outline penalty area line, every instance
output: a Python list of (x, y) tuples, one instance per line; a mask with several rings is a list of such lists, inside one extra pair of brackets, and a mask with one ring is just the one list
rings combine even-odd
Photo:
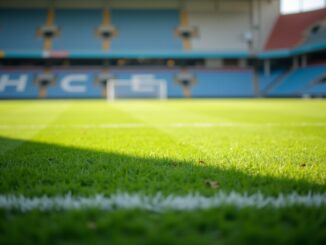
[(52, 196), (30, 197), (22, 195), (0, 195), (0, 209), (11, 210), (17, 210), (22, 212), (26, 212), (34, 210), (45, 211), (68, 210), (72, 210), (95, 209), (109, 211), (120, 209), (126, 210), (135, 209), (160, 212), (171, 211), (186, 211), (201, 210), (226, 206), (232, 206), (238, 208), (254, 208), (258, 209), (265, 208), (273, 208), (275, 209), (294, 206), (313, 207), (322, 207), (326, 206), (326, 193), (308, 193), (304, 195), (295, 192), (288, 194), (281, 193), (276, 196), (268, 196), (259, 192), (252, 194), (243, 194), (235, 192), (226, 193), (221, 192), (209, 197), (201, 195), (198, 193), (180, 196), (172, 194), (165, 196), (160, 193), (150, 196), (138, 193), (118, 192), (109, 196), (99, 194), (92, 196), (74, 196), (69, 193), (62, 196)]

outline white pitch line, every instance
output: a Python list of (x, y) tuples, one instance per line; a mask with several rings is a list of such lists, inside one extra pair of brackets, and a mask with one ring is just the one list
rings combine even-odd
[(33, 124), (6, 125), (0, 125), (0, 130), (11, 130), (28, 129), (33, 130), (50, 129), (109, 129), (148, 128), (155, 127), (178, 128), (200, 128), (223, 127), (257, 127), (261, 127), (265, 128), (272, 127), (326, 127), (326, 122), (312, 122), (290, 123), (243, 123), (229, 122), (211, 123), (199, 122), (197, 123), (183, 123), (161, 124), (154, 124), (132, 123), (127, 123), (105, 124), (85, 124), (63, 125), (57, 125)]
[(213, 196), (209, 197), (203, 196), (199, 194), (190, 194), (182, 196), (171, 195), (165, 196), (159, 193), (152, 196), (147, 196), (143, 194), (135, 193), (128, 193), (118, 192), (110, 196), (106, 196), (99, 194), (88, 197), (67, 195), (50, 197), (46, 196), (38, 197), (28, 197), (21, 195), (0, 195), (0, 209), (11, 210), (17, 210), (22, 212), (26, 212), (34, 210), (44, 211), (67, 210), (96, 209), (101, 210), (112, 211), (118, 209), (136, 209), (159, 212), (172, 211), (188, 211), (199, 210), (229, 206), (233, 206), (237, 208), (247, 208), (247, 207), (259, 209), (264, 208), (273, 208), (275, 209), (294, 206), (315, 207), (322, 207), (326, 206), (326, 193), (310, 193), (303, 195), (295, 192), (288, 194), (281, 193), (277, 196), (267, 196), (260, 193), (251, 194), (251, 195), (234, 192), (228, 193), (220, 192)]

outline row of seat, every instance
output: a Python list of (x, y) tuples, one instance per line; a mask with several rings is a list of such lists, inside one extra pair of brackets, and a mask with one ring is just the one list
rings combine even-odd
[[(176, 29), (180, 24), (179, 15), (179, 11), (175, 10), (111, 10), (111, 24), (117, 27), (118, 35), (111, 42), (111, 50), (117, 51), (124, 50), (150, 50), (171, 51), (182, 50), (182, 39), (175, 34)], [(59, 35), (52, 38), (52, 50), (89, 51), (100, 51), (102, 48), (102, 38), (96, 35), (96, 29), (103, 23), (103, 10), (89, 10), (78, 9), (74, 10), (56, 10), (54, 16), (54, 23), (59, 29)], [(47, 14), (47, 10), (0, 9), (0, 50), (41, 50), (43, 47), (43, 41), (41, 36), (37, 35), (37, 29), (46, 24)]]
[[(254, 94), (252, 82), (252, 72), (249, 70), (242, 70), (230, 71), (226, 70), (214, 71), (190, 71), (194, 76), (195, 80), (190, 89), (191, 97), (252, 97)], [(44, 95), (48, 98), (99, 97), (103, 96), (105, 88), (101, 83), (97, 83), (96, 80), (101, 71), (83, 70), (66, 71), (60, 70), (53, 71), (55, 78), (55, 82), (48, 85)], [(2, 70), (0, 73), (0, 98), (37, 98), (42, 94), (41, 89), (35, 82), (36, 75), (41, 71), (31, 70), (25, 70), (6, 71)], [(133, 76), (139, 74), (149, 74), (153, 75), (155, 79), (163, 79), (167, 82), (168, 90), (168, 97), (184, 97), (185, 93), (184, 89), (181, 83), (177, 83), (176, 78), (179, 71), (175, 70), (154, 70), (130, 71), (127, 70), (123, 71), (111, 71), (115, 78), (122, 79), (129, 79)]]
[(326, 96), (326, 83), (323, 81), (326, 77), (326, 65), (314, 65), (308, 67), (302, 68), (292, 71), (279, 83), (269, 92), (269, 95), (274, 96), (299, 96), (303, 95), (322, 96)]
[(33, 9), (29, 10), (24, 10), (0, 9), (0, 50), (16, 50), (20, 51), (31, 50), (38, 50), (42, 49), (43, 42), (42, 38), (37, 36), (37, 28), (44, 24), (46, 19), (46, 10), (37, 10)]
[[(259, 74), (259, 88), (263, 96), (283, 97), (294, 97), (306, 95), (317, 96), (326, 96), (326, 65), (315, 65), (288, 72), (284, 70), (274, 70), (270, 76)], [(194, 75), (195, 82), (191, 84), (190, 90), (193, 97), (252, 97), (255, 95), (252, 81), (253, 77), (252, 71), (248, 70), (194, 70), (189, 72)], [(100, 97), (105, 94), (103, 84), (95, 82), (101, 70), (80, 69), (82, 70), (58, 70), (53, 71), (55, 82), (46, 88), (46, 97), (51, 98), (95, 97)], [(37, 98), (40, 94), (40, 88), (35, 82), (36, 75), (43, 72), (40, 70), (2, 70), (0, 73), (0, 98)], [(175, 70), (166, 70), (162, 69), (154, 70), (149, 69), (132, 71), (126, 70), (114, 70), (110, 72), (115, 78), (122, 79), (129, 79), (133, 76), (139, 74), (152, 74), (157, 79), (163, 79), (167, 81), (169, 97), (183, 97), (185, 92), (181, 83), (176, 83), (176, 78), (179, 71)], [(71, 83), (73, 88), (71, 91), (62, 85), (68, 79)], [(18, 83), (23, 83), (23, 89), (19, 89)], [(77, 87), (77, 91), (74, 91), (74, 87)]]
[[(112, 9), (109, 17), (111, 24), (117, 28), (118, 33), (110, 42), (110, 48), (114, 51), (180, 51), (184, 49), (182, 39), (175, 33), (181, 22), (179, 10), (157, 10), (153, 9), (143, 10)], [(52, 38), (52, 50), (83, 51), (101, 51), (103, 47), (101, 36), (96, 35), (96, 30), (104, 21), (104, 9), (59, 9), (54, 12), (53, 24), (59, 28), (59, 35)], [(36, 31), (46, 24), (51, 11), (44, 9), (0, 9), (0, 50), (10, 51), (15, 50), (22, 51), (43, 50), (43, 37)], [(265, 50), (290, 49), (302, 44), (307, 45), (326, 41), (326, 24), (321, 24), (326, 17), (326, 9), (303, 13), (286, 15), (281, 15), (275, 25), (265, 46)], [(192, 26), (200, 26), (200, 38), (196, 38), (191, 42), (195, 49), (206, 50), (205, 46), (209, 46), (211, 50), (218, 49), (241, 49), (246, 50), (246, 43), (236, 43), (236, 36), (242, 32), (241, 28), (250, 28), (244, 26), (239, 29), (235, 26), (242, 24), (241, 18), (235, 19), (234, 24), (230, 18), (223, 17), (220, 22), (232, 23), (232, 31), (228, 30), (222, 35), (215, 33), (214, 27), (218, 22), (210, 15), (208, 19), (204, 16), (191, 16)], [(230, 37), (225, 33), (230, 33)]]

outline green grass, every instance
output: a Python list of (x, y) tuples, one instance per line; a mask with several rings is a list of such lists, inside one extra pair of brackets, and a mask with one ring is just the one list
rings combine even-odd
[[(0, 194), (23, 194), (27, 196), (62, 195), (70, 192), (74, 195), (90, 196), (99, 193), (109, 195), (117, 191), (136, 192), (152, 195), (158, 193), (179, 195), (194, 192), (209, 196), (221, 191), (227, 192), (254, 193), (259, 191), (267, 195), (296, 192), (304, 194), (310, 191), (318, 193), (326, 191), (326, 101), (320, 100), (173, 100), (169, 101), (121, 101), (109, 104), (103, 101), (0, 101)], [(57, 243), (62, 242), (129, 243), (188, 243), (192, 244), (277, 243), (326, 243), (326, 207), (317, 208), (251, 209), (238, 210), (231, 207), (192, 212), (171, 212), (160, 214), (141, 211), (121, 211), (107, 212), (92, 210), (64, 212), (34, 212), (22, 214), (16, 211), (0, 211), (0, 243)], [(215, 127), (174, 127), (175, 123), (222, 123)], [(146, 124), (138, 128), (106, 128), (96, 127), (105, 124)], [(206, 185), (207, 180), (218, 181), (221, 187), (214, 189)], [(42, 128), (36, 125), (47, 126)]]

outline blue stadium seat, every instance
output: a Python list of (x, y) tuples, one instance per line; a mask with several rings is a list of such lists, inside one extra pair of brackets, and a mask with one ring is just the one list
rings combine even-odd
[(326, 73), (326, 66), (324, 65), (315, 65), (317, 66), (312, 66), (298, 69), (290, 74), (289, 76), (271, 91), (270, 95), (275, 96), (301, 96), (306, 88), (309, 86), (309, 83), (316, 79), (318, 79), (322, 74)]
[(197, 77), (197, 83), (192, 89), (192, 96), (195, 97), (248, 97), (253, 96), (253, 91), (254, 93), (252, 82), (252, 72), (248, 70), (230, 71), (224, 70), (226, 71), (220, 70), (222, 71), (198, 71), (194, 73)]
[(322, 84), (317, 84), (309, 88), (308, 90), (304, 91), (304, 94), (307, 94), (315, 96), (325, 96), (326, 94), (326, 84), (324, 83)]
[[(191, 91), (193, 97), (226, 97), (239, 96), (244, 97), (253, 96), (252, 80), (252, 73), (249, 71), (215, 71), (195, 70), (190, 72), (195, 74), (197, 78), (197, 83), (192, 87)], [(94, 83), (96, 76), (99, 72), (87, 70), (79, 71), (62, 71), (58, 70), (54, 72), (56, 79), (55, 85), (49, 86), (47, 90), (47, 98), (97, 98), (101, 97), (102, 91), (102, 87)], [(121, 79), (129, 79), (136, 74), (152, 74), (157, 79), (163, 79), (167, 81), (168, 91), (168, 97), (183, 97), (183, 87), (175, 82), (175, 78), (178, 72), (177, 70), (166, 70), (162, 69), (158, 70), (144, 69), (146, 70), (113, 70), (111, 71), (116, 78)], [(14, 92), (12, 88), (8, 86), (4, 92), (0, 92), (0, 98), (28, 98), (38, 98), (38, 89), (36, 85), (32, 83), (33, 78), (37, 72), (13, 72), (13, 74), (4, 71), (0, 74), (10, 74), (11, 79), (17, 79), (18, 76), (24, 75), (28, 75), (27, 87), (23, 93)], [(80, 76), (72, 80), (71, 84), (78, 87), (80, 84), (85, 90), (78, 92), (73, 92), (65, 90), (63, 84), (64, 77), (75, 75)]]
[(96, 28), (100, 26), (102, 22), (102, 10), (76, 10), (57, 10), (55, 16), (55, 24), (59, 27), (60, 31), (60, 36), (53, 38), (53, 49), (56, 50), (83, 51), (97, 51), (101, 50), (102, 46), (102, 40), (100, 37), (96, 37)]
[[(191, 93), (192, 97), (250, 97), (254, 96), (254, 91), (252, 81), (252, 71), (248, 70), (213, 70), (195, 69), (188, 71), (196, 76), (197, 82), (191, 88)], [(82, 71), (56, 70), (54, 74), (56, 78), (56, 84), (48, 87), (46, 98), (100, 98), (102, 95), (102, 88), (99, 84), (95, 84), (95, 79), (100, 72), (95, 70), (87, 69), (83, 69)], [(322, 96), (326, 96), (326, 84), (314, 84), (314, 82), (326, 73), (326, 65), (320, 65), (299, 69), (291, 74), (268, 95), (271, 96), (300, 96), (305, 95)], [(130, 79), (133, 75), (146, 74), (151, 74), (157, 79), (163, 79), (167, 81), (168, 91), (168, 97), (183, 97), (183, 90), (181, 85), (175, 82), (175, 78), (179, 71), (175, 69), (131, 69), (112, 69), (111, 71), (114, 76), (119, 79)], [(15, 81), (25, 75), (26, 81), (26, 86), (23, 91), (18, 92), (15, 86), (10, 85), (5, 87), (4, 91), (0, 91), (0, 98), (37, 98), (39, 93), (37, 85), (32, 83), (35, 75), (42, 72), (37, 70), (29, 71), (24, 71), (20, 70), (14, 71), (9, 71), (2, 70), (0, 73), (0, 79), (3, 83), (3, 75), (7, 79)], [(80, 85), (83, 87), (83, 91), (70, 91), (64, 88), (63, 81), (70, 76), (78, 76), (70, 81), (74, 89)]]
[(272, 73), (268, 76), (267, 76), (262, 73), (259, 74), (259, 83), (260, 91), (263, 92), (264, 92), (267, 87), (274, 81), (283, 74), (284, 74), (285, 71), (283, 70), (275, 70), (270, 72)]
[(10, 85), (4, 86), (4, 90), (0, 92), (0, 98), (4, 99), (17, 98), (37, 98), (39, 89), (38, 88), (34, 83), (33, 85), (33, 80), (36, 74), (36, 71), (0, 71), (0, 82), (3, 82), (4, 76), (7, 78), (6, 81), (11, 80), (9, 81), (13, 81), (22, 80), (26, 82), (25, 86), (23, 87), (23, 91), (18, 91), (17, 87), (15, 86)]
[(179, 16), (179, 11), (175, 10), (112, 10), (112, 22), (118, 31), (118, 36), (112, 39), (112, 50), (117, 51), (129, 50), (138, 51), (151, 51), (155, 50), (164, 51), (171, 51), (182, 50), (182, 40), (175, 35), (175, 29), (180, 25)]
[(37, 36), (37, 29), (45, 23), (46, 19), (46, 10), (34, 9), (23, 10), (21, 9), (0, 9), (0, 50), (17, 50), (22, 51), (41, 50), (43, 45), (43, 39)]
[[(56, 82), (54, 86), (50, 86), (47, 91), (47, 97), (50, 98), (100, 98), (101, 96), (101, 87), (98, 85), (94, 83), (96, 75), (96, 73), (95, 72), (87, 71), (80, 72), (70, 71), (57, 71), (54, 73), (56, 77)], [(72, 84), (78, 86), (80, 85), (85, 88), (85, 91), (75, 92), (65, 91), (62, 85), (62, 82), (64, 78), (68, 78), (66, 77), (70, 75), (74, 75), (81, 76), (81, 78), (72, 81)]]
[[(197, 77), (197, 83), (191, 87), (191, 93), (192, 97), (235, 97), (233, 96), (248, 97), (253, 96), (252, 77), (252, 71), (206, 71), (189, 71)], [(118, 71), (114, 72), (116, 78), (121, 79), (130, 79), (132, 75), (137, 74), (150, 74), (154, 75), (156, 79), (164, 79), (167, 81), (168, 91), (168, 97), (183, 97), (183, 91), (182, 86), (176, 83), (175, 80), (176, 74), (179, 73), (175, 70), (171, 71), (172, 70), (153, 71), (147, 70), (149, 71)]]
[(318, 32), (314, 34), (310, 34), (310, 36), (306, 39), (304, 44), (309, 44), (307, 45), (322, 43), (326, 41), (326, 28), (323, 29)]

